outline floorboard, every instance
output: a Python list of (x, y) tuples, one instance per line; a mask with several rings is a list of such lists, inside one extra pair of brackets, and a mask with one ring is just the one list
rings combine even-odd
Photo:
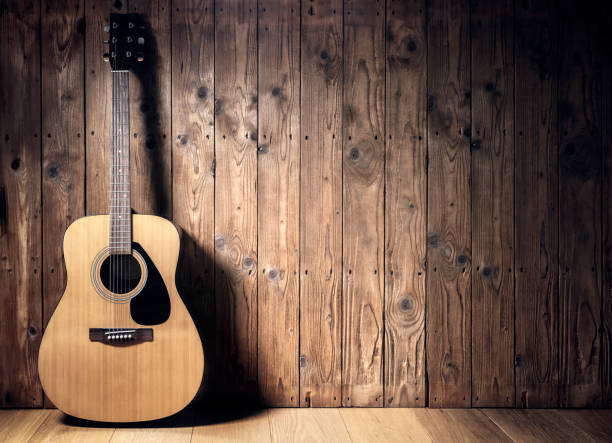
[(111, 424), (101, 424), (97, 427), (92, 423), (71, 420), (58, 410), (28, 409), (0, 410), (0, 442), (135, 442), (279, 442), (457, 442), (608, 442), (612, 433), (612, 410), (573, 410), (457, 409), (395, 408), (278, 408), (246, 412), (234, 411), (228, 415), (227, 411), (191, 412), (153, 423), (129, 425), (125, 424), (116, 428)]
[(517, 442), (540, 442), (544, 441), (549, 442), (555, 441), (568, 443), (569, 442), (579, 442), (592, 441), (587, 432), (566, 420), (560, 415), (551, 410), (514, 410), (488, 409), (483, 412), (513, 440)]

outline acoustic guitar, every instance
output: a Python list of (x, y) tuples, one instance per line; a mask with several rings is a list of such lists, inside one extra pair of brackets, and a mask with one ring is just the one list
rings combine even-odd
[(45, 330), (39, 353), (39, 375), (45, 392), (54, 405), (69, 415), (90, 420), (109, 422), (131, 422), (157, 419), (171, 415), (182, 409), (193, 399), (201, 384), (204, 368), (204, 358), (201, 340), (193, 321), (176, 289), (175, 276), (179, 251), (179, 234), (172, 223), (162, 218), (148, 215), (132, 215), (130, 201), (129, 72), (135, 62), (141, 61), (145, 43), (141, 29), (129, 14), (111, 14), (107, 57), (112, 71), (110, 201), (110, 214), (80, 218), (69, 226), (64, 237), (64, 254), (67, 273), (66, 289)]

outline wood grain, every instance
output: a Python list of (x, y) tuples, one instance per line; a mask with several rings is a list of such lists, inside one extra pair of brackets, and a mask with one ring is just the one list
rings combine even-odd
[(560, 132), (559, 177), (560, 223), (559, 227), (560, 309), (560, 405), (573, 407), (598, 406), (601, 401), (600, 354), (601, 350), (601, 232), (601, 85), (599, 76), (601, 72), (596, 65), (596, 44), (593, 29), (586, 25), (590, 15), (573, 2), (562, 0), (560, 16), (562, 29), (560, 47), (565, 48), (562, 58), (559, 82), (559, 116)]
[(299, 402), (299, 370), (298, 366), (299, 322), (299, 246), (300, 114), (300, 2), (295, 0), (261, 0), (258, 6), (258, 160), (257, 169), (258, 197), (258, 261), (261, 270), (258, 280), (258, 384), (263, 403), (273, 406), (297, 406)]
[(34, 409), (36, 410), (0, 410), (0, 440), (7, 443), (19, 443), (30, 440), (37, 430), (52, 412), (48, 410)]
[(466, 442), (477, 441), (513, 442), (509, 437), (484, 414), (478, 410), (454, 409), (426, 409), (419, 412), (418, 416), (422, 425), (426, 428), (434, 441), (446, 442), (447, 441), (462, 441)]
[(342, 348), (342, 405), (347, 406), (383, 406), (383, 360), (384, 252), (385, 81), (385, 8), (382, 2), (364, 2), (348, 0), (344, 3), (343, 114), (343, 227)]
[(294, 409), (270, 409), (268, 412), (268, 418), (270, 426), (270, 433), (273, 442), (306, 442), (315, 441), (338, 442), (350, 442), (351, 440), (338, 409), (325, 409), (321, 408), (305, 409), (292, 408)]
[(0, 59), (4, 61), (0, 70), (0, 131), (3, 146), (0, 150), (0, 305), (0, 354), (3, 360), (0, 370), (0, 406), (42, 406), (42, 393), (36, 372), (37, 355), (42, 329), (41, 281), (42, 269), (41, 221), (41, 164), (40, 27), (40, 2), (5, 1), (0, 9)]
[(471, 6), (472, 68), (472, 137), (471, 150), (472, 246), (473, 262), (476, 268), (472, 276), (472, 405), (478, 407), (488, 406), (511, 407), (515, 403), (514, 382), (514, 172), (514, 73), (512, 68), (514, 60), (514, 2), (510, 0), (499, 1), (485, 0)]
[(177, 272), (177, 286), (198, 327), (204, 344), (205, 360), (212, 363), (207, 366), (204, 385), (209, 388), (214, 383), (215, 337), (214, 255), (214, 55), (214, 6), (212, 0), (190, 1), (175, 1), (173, 2), (172, 25), (172, 206), (173, 222), (182, 229), (181, 251)]
[(483, 411), (500, 429), (514, 441), (529, 442), (554, 441), (580, 442), (590, 440), (589, 436), (585, 430), (576, 427), (556, 414), (551, 414), (551, 411), (537, 410), (518, 410), (488, 409)]
[(35, 431), (28, 442), (35, 442), (37, 443), (61, 441), (63, 443), (84, 443), (109, 442), (116, 430), (111, 427), (103, 428), (92, 426), (69, 426), (63, 423), (65, 416), (60, 410), (48, 411), (46, 418)]
[[(603, 280), (602, 295), (603, 299), (602, 308), (602, 347), (601, 366), (602, 388), (602, 406), (609, 408), (612, 407), (612, 135), (612, 31), (605, 24), (606, 20), (604, 18), (600, 24), (603, 33), (600, 37), (600, 48), (603, 48), (602, 102), (602, 135), (603, 173), (602, 218), (603, 224), (602, 228)], [(604, 12), (600, 17), (607, 17), (612, 11), (612, 5), (607, 4)]]
[(386, 49), (386, 102), (385, 113), (387, 133), (386, 142), (385, 173), (385, 338), (384, 359), (385, 407), (426, 406), (426, 370), (425, 366), (426, 258), (427, 178), (427, 108), (427, 50), (425, 0), (414, 0), (405, 2), (387, 2)]
[(139, 213), (170, 217), (172, 206), (171, 177), (171, 85), (171, 33), (170, 0), (129, 0), (129, 12), (138, 14), (145, 41), (143, 52), (144, 58), (143, 62), (135, 64), (130, 85), (130, 128), (132, 135), (130, 146), (131, 182), (131, 203), (134, 210)]
[(301, 158), (300, 193), (300, 265), (301, 269), (300, 288), (300, 406), (336, 406), (341, 404), (341, 317), (342, 253), (342, 53), (343, 44), (342, 5), (341, 0), (318, 0), (302, 3), (301, 48)]
[[(516, 6), (515, 63), (515, 181), (515, 260), (514, 271), (516, 288), (515, 299), (515, 359), (516, 407), (554, 407), (558, 405), (559, 360), (558, 263), (558, 197), (558, 147), (557, 94), (558, 78), (556, 53), (558, 48), (557, 7), (553, 1), (530, 0)], [(533, 91), (539, 91), (534, 97)]]
[(251, 395), (256, 391), (257, 369), (257, 125), (257, 15), (256, 2), (252, 0), (231, 1), (225, 0), (215, 3), (215, 157), (216, 161), (215, 178), (215, 244), (216, 282), (217, 362), (225, 373), (225, 389), (233, 386), (236, 391)]
[(46, 393), (54, 404), (63, 411), (73, 416), (89, 420), (115, 422), (143, 421), (166, 417), (185, 407), (194, 397), (202, 379), (204, 364), (201, 342), (194, 324), (177, 291), (174, 279), (180, 244), (178, 233), (171, 222), (156, 216), (133, 215), (133, 241), (140, 244), (157, 268), (170, 295), (171, 315), (167, 321), (154, 327), (154, 341), (123, 347), (90, 342), (88, 328), (140, 328), (131, 317), (129, 303), (110, 303), (97, 293), (90, 277), (91, 265), (99, 252), (108, 247), (109, 216), (92, 216), (79, 219), (68, 228), (64, 241), (64, 252), (69, 279), (65, 292), (45, 331), (41, 345), (39, 359), (39, 374)]
[(421, 409), (395, 408), (391, 409), (369, 408), (342, 408), (340, 413), (348, 431), (352, 441), (356, 443), (367, 443), (375, 441), (398, 442), (412, 441), (417, 442), (433, 442), (432, 438), (422, 421), (426, 411)]
[(46, 0), (43, 5), (45, 12), (42, 17), (42, 131), (44, 135), (42, 142), (43, 247), (44, 253), (43, 302), (44, 309), (43, 322), (47, 323), (65, 287), (66, 275), (61, 248), (64, 231), (75, 219), (84, 215), (85, 176), (84, 123), (84, 0), (65, 2)]
[(428, 42), (428, 202), (427, 237), (427, 369), (429, 384), (429, 405), (433, 407), (464, 407), (470, 405), (471, 389), (471, 231), (470, 166), (470, 105), (471, 101), (469, 55), (470, 48), (468, 3), (464, 1), (436, 0), (429, 5)]

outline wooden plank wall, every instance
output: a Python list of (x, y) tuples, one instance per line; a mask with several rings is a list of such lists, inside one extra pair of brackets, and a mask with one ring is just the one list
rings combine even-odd
[(102, 61), (104, 26), (111, 12), (139, 13), (147, 34), (145, 61), (131, 77), (133, 211), (170, 217), (183, 233), (177, 284), (199, 327), (208, 363), (203, 392), (213, 399), (256, 401), (272, 406), (477, 407), (609, 407), (612, 403), (612, 157), (609, 138), (612, 122), (612, 41), (604, 19), (611, 6), (591, 7), (568, 0), (130, 0), (111, 2), (100, 0), (1, 0), (0, 5), (0, 299), (0, 407), (48, 407), (36, 373), (37, 345), (66, 283), (61, 242), (65, 228), (79, 216), (108, 212), (109, 67)]

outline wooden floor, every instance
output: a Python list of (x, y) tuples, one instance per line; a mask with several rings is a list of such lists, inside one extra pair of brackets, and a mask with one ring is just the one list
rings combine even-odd
[(364, 408), (326, 409), (306, 409), (270, 409), (230, 415), (226, 413), (188, 414), (142, 426), (98, 426), (69, 418), (57, 410), (0, 410), (0, 442), (156, 442), (213, 442), (217, 441), (260, 442), (272, 441), (357, 442), (397, 442), (406, 441), (431, 442), (481, 441), (492, 442), (569, 442), (612, 441), (612, 410), (522, 410), (500, 409), (368, 409)]

